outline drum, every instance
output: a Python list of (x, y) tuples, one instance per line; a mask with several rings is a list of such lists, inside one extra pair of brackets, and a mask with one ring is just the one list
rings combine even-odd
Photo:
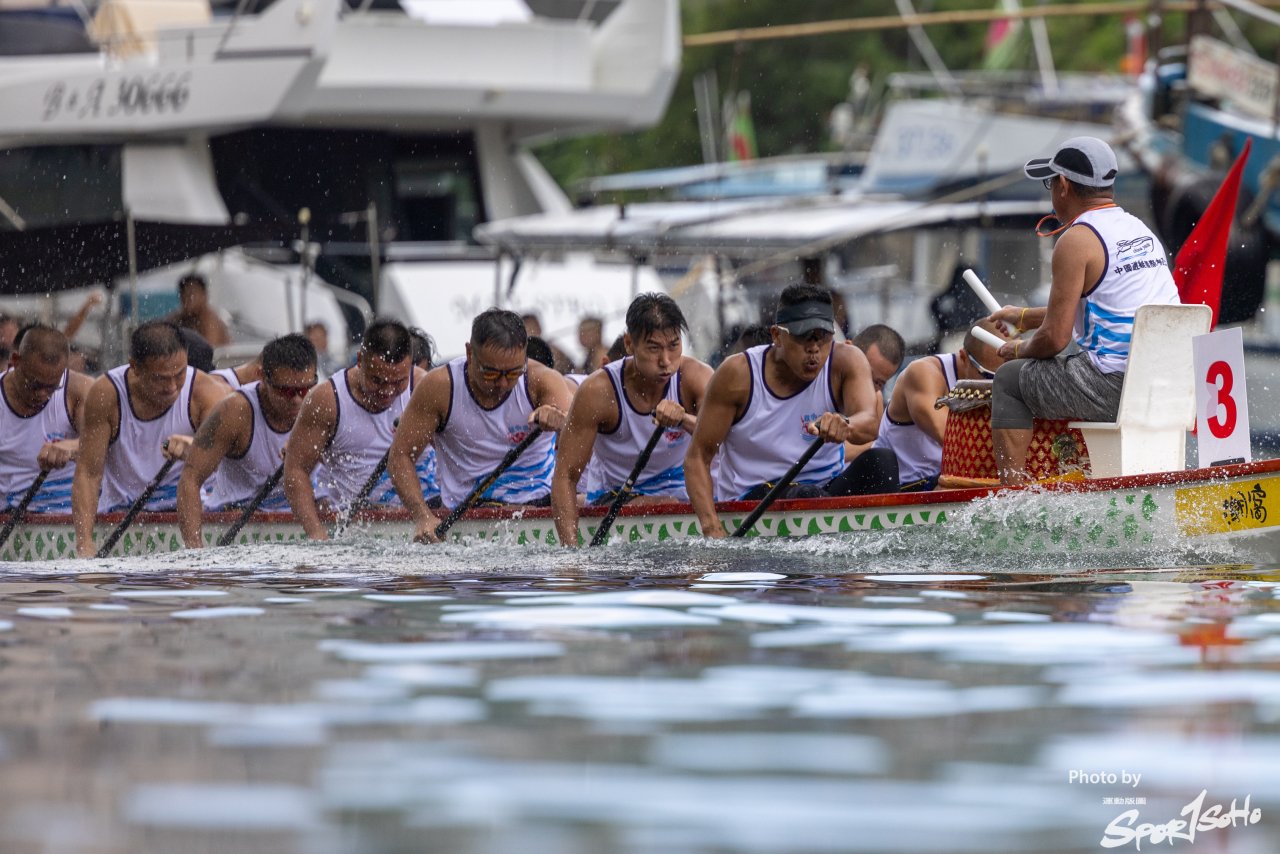
[[(950, 407), (944, 438), (939, 487), (956, 488), (993, 485), (999, 482), (993, 447), (991, 424), (991, 380), (961, 380), (947, 396), (939, 399), (938, 404)], [(1036, 419), (1027, 458), (1027, 468), (1033, 479), (1088, 475), (1089, 463), (1083, 435), (1065, 420)]]

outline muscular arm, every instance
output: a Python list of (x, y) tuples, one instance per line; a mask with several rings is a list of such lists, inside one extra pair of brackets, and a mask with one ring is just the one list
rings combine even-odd
[(528, 382), (531, 401), (535, 407), (530, 420), (545, 430), (558, 431), (563, 428), (565, 416), (571, 405), (574, 394), (561, 374), (539, 363), (530, 361)]
[(93, 382), (84, 407), (84, 429), (81, 434), (79, 457), (72, 488), (72, 508), (76, 540), (76, 552), (79, 557), (93, 557), (96, 551), (93, 539), (93, 530), (102, 484), (106, 453), (112, 438), (112, 428), (120, 420), (117, 395), (111, 380), (104, 376)]
[(252, 427), (252, 409), (243, 395), (235, 394), (226, 398), (203, 419), (186, 454), (183, 471), (178, 484), (177, 505), (180, 531), (186, 548), (202, 548), (202, 513), (201, 488), (228, 454), (239, 454), (246, 450)]
[(414, 539), (435, 543), (434, 530), (440, 520), (427, 505), (416, 470), (417, 461), (432, 441), (448, 407), (451, 395), (451, 386), (448, 366), (442, 366), (431, 370), (415, 389), (402, 415), (388, 453), (387, 471), (403, 506), (413, 516), (415, 528)]
[(889, 417), (897, 422), (910, 421), (929, 436), (941, 444), (945, 432), (948, 409), (935, 409), (934, 404), (938, 398), (946, 393), (946, 379), (936, 359), (931, 356), (913, 361), (902, 374), (896, 386), (889, 408)]
[(835, 374), (842, 414), (847, 418), (848, 434), (843, 440), (856, 445), (871, 442), (877, 437), (879, 425), (879, 404), (880, 398), (875, 389), (869, 364), (864, 353), (858, 347), (842, 346), (833, 349), (833, 370)]
[(324, 383), (309, 392), (286, 445), (285, 463), (283, 479), (285, 492), (294, 515), (302, 525), (310, 540), (328, 540), (328, 533), (320, 518), (311, 481), (311, 475), (319, 461), (321, 453), (330, 440), (336, 425), (338, 412), (333, 384)]
[(714, 490), (710, 470), (711, 462), (728, 434), (733, 422), (747, 402), (750, 390), (750, 378), (745, 356), (738, 354), (726, 359), (710, 378), (685, 461), (686, 487), (694, 510), (698, 517), (705, 537), (724, 537), (726, 533), (715, 509)]
[(709, 365), (691, 357), (684, 357), (681, 367), (681, 401), (687, 411), (682, 426), (691, 435), (696, 427), (698, 414), (701, 410), (708, 386), (713, 372)]
[(565, 424), (557, 439), (556, 464), (552, 480), (551, 497), (558, 537), (562, 545), (574, 547), (578, 545), (578, 515), (577, 499), (578, 485), (583, 471), (589, 463), (599, 429), (610, 422), (618, 410), (611, 382), (603, 372), (597, 372), (583, 382), (573, 400)]
[(1073, 227), (1066, 231), (1055, 246), (1052, 264), (1052, 281), (1049, 300), (1035, 333), (1028, 341), (1005, 344), (999, 351), (1002, 358), (1027, 358), (1046, 359), (1054, 357), (1070, 343), (1077, 305), (1088, 286), (1096, 282), (1102, 276), (1105, 253), (1098, 236), (1089, 228)]

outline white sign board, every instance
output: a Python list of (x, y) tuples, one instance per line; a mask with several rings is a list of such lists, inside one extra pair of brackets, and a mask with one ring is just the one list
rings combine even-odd
[(1193, 361), (1196, 383), (1197, 434), (1200, 468), (1223, 462), (1251, 461), (1250, 435), (1242, 334), (1239, 327), (1192, 337)]
[(1248, 53), (1206, 36), (1196, 35), (1189, 45), (1188, 82), (1197, 93), (1212, 98), (1224, 99), (1237, 109), (1259, 118), (1270, 119), (1274, 112), (1276, 100), (1277, 66)]

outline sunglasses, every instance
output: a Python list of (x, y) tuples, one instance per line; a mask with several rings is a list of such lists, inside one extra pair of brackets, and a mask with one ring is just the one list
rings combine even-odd
[(995, 372), (989, 370), (982, 366), (974, 356), (970, 354), (968, 358), (970, 362), (984, 378), (993, 380), (995, 377)]
[(496, 382), (502, 379), (511, 378), (518, 378), (526, 373), (527, 367), (523, 365), (517, 368), (505, 369), (490, 368), (482, 365), (477, 364), (478, 373), (481, 379), (487, 382)]
[(1042, 179), (1042, 184), (1046, 190), (1052, 190), (1057, 177), (1058, 176), (1054, 175)]
[(277, 385), (272, 383), (268, 383), (271, 389), (276, 393), (288, 399), (299, 399), (304, 398), (309, 391), (314, 387), (314, 383), (307, 385)]

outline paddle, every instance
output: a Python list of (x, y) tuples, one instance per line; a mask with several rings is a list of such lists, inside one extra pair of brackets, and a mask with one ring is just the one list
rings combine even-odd
[(475, 486), (459, 505), (435, 529), (435, 536), (441, 539), (466, 511), (470, 509), (493, 484), (543, 432), (542, 427), (536, 427), (518, 444), (506, 453), (503, 459), (491, 473)]
[(25, 492), (19, 504), (11, 510), (3, 528), (0, 528), (0, 546), (3, 546), (14, 529), (21, 523), (24, 518), (28, 507), (42, 486), (49, 473), (49, 470), (42, 470)]
[(608, 539), (610, 527), (628, 498), (630, 497), (631, 491), (648, 461), (666, 427), (658, 424), (653, 432), (630, 474), (619, 490), (607, 513), (603, 518), (590, 543), (591, 546), (603, 545)]
[(747, 517), (731, 535), (736, 538), (743, 537), (760, 517), (780, 496), (793, 480), (815, 455), (824, 443), (820, 440), (815, 440), (799, 459), (768, 492)]
[(175, 464), (177, 459), (167, 459), (155, 476), (129, 508), (124, 518), (108, 537), (96, 554), (97, 558), (106, 558), (112, 549), (142, 510), (146, 503)]
[[(222, 535), (217, 542), (217, 546), (226, 546), (231, 544), (235, 536), (243, 527), (267, 497), (275, 488), (283, 476), (284, 468), (283, 461), (263, 484), (236, 520)], [(384, 467), (386, 462), (384, 457), (383, 463)]]

